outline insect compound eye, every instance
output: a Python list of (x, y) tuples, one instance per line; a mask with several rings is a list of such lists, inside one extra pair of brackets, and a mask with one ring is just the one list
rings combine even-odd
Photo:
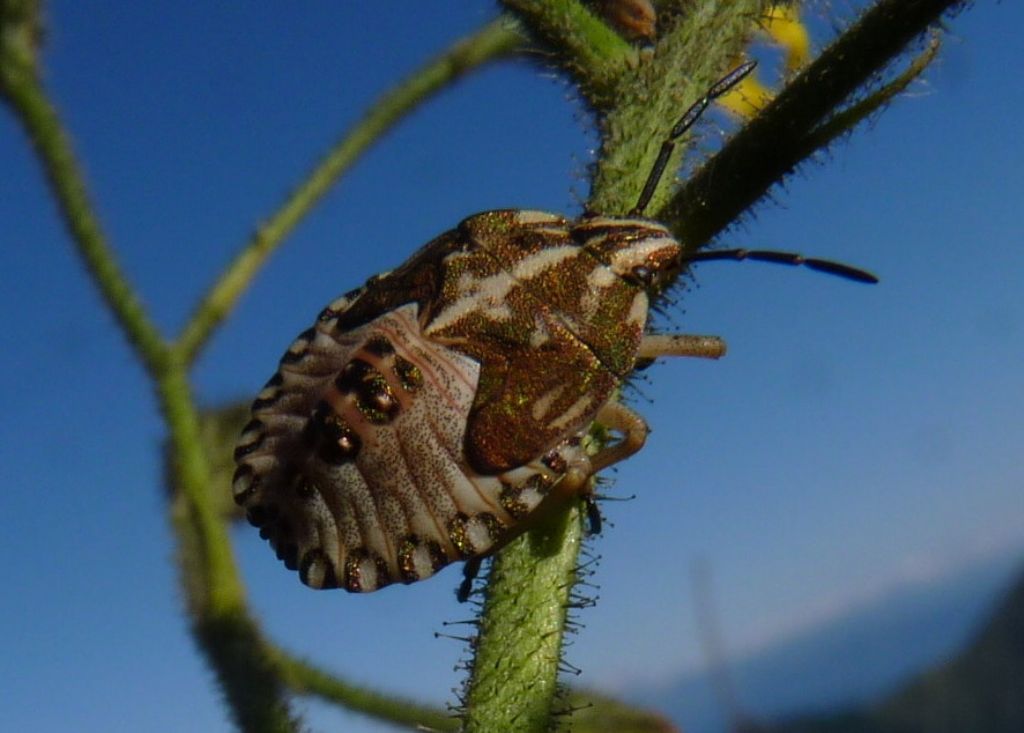
[(643, 271), (643, 275), (634, 273), (634, 277), (638, 279), (643, 278), (641, 282), (650, 295), (661, 292), (673, 282), (680, 272), (681, 264), (678, 248), (676, 251), (660, 253), (645, 265), (641, 265), (637, 268)]

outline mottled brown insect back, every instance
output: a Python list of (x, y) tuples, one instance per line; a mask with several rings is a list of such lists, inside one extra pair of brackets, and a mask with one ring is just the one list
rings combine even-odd
[[(582, 489), (595, 468), (580, 446), (583, 433), (598, 414), (618, 429), (645, 430), (640, 420), (624, 420), (625, 410), (610, 398), (634, 365), (644, 337), (648, 304), (645, 285), (632, 274), (639, 265), (652, 272), (679, 261), (664, 253), (679, 249), (663, 227), (643, 220), (628, 220), (617, 238), (616, 219), (587, 219), (576, 223), (542, 212), (503, 210), (473, 216), (420, 251), (402, 267), (337, 300), (288, 349), (277, 372), (253, 404), (253, 418), (239, 442), (234, 492), (279, 555), (311, 586), (367, 591), (392, 583), (420, 580), (452, 561), (483, 555), (513, 536), (556, 486), (572, 495)], [(643, 436), (631, 438), (630, 452)]]
[[(750, 63), (731, 73), (684, 115), (664, 144), (631, 218), (588, 215), (573, 221), (553, 213), (502, 209), (474, 215), (426, 245), (396, 270), (376, 276), (330, 304), (284, 353), (277, 371), (256, 398), (235, 452), (234, 496), (283, 562), (309, 586), (362, 592), (423, 579), (455, 560), (481, 558), (522, 532), (541, 506), (588, 493), (592, 475), (638, 451), (648, 435), (643, 419), (617, 401), (614, 394), (634, 367), (661, 356), (720, 357), (726, 348), (718, 337), (648, 333), (649, 298), (687, 263), (699, 259), (757, 259), (807, 266), (856, 280), (873, 282), (873, 276), (848, 266), (786, 253), (734, 250), (686, 255), (664, 226), (640, 217), (668, 160), (673, 142), (712, 100), (750, 72)], [(589, 456), (582, 446), (589, 427), (595, 420), (621, 437)]]
[(459, 227), (476, 246), (458, 256), (455, 284), (424, 330), (432, 337), (455, 344), (482, 365), (482, 377), (468, 425), (467, 454), (472, 466), (484, 474), (512, 469), (545, 452), (557, 442), (584, 429), (633, 367), (647, 319), (648, 302), (642, 284), (625, 280), (615, 269), (629, 270), (640, 261), (655, 269), (663, 264), (648, 252), (647, 242), (658, 240), (657, 254), (662, 254), (664, 240), (672, 243), (677, 266), (679, 247), (659, 224), (629, 220), (619, 246), (642, 250), (636, 263), (625, 253), (611, 253), (615, 219), (600, 218), (598, 227), (586, 220), (576, 223), (541, 211), (494, 211), (468, 218)]

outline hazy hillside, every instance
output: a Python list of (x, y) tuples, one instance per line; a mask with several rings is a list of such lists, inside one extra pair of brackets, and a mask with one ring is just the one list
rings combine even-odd
[(1024, 572), (997, 606), (994, 612), (965, 650), (950, 661), (920, 675), (881, 703), (862, 710), (848, 710), (834, 715), (808, 717), (763, 729), (772, 733), (900, 733), (1019, 733), (1024, 730)]
[[(854, 710), (901, 688), (912, 676), (951, 657), (965, 645), (1015, 577), (1023, 558), (1019, 551), (982, 562), (934, 582), (904, 586), (873, 603), (755, 655), (729, 664), (740, 707), (747, 717), (757, 720), (775, 720), (804, 711)], [(727, 713), (721, 709), (706, 675), (692, 675), (681, 679), (660, 693), (639, 693), (637, 698), (664, 710), (689, 733), (725, 733), (728, 727)], [(846, 718), (830, 716), (827, 731), (866, 731), (864, 719), (852, 711)], [(810, 728), (788, 728), (784, 730), (818, 730)]]

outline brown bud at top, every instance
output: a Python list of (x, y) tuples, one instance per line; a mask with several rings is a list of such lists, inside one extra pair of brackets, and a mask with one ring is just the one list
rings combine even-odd
[(598, 0), (597, 9), (604, 19), (619, 32), (622, 36), (631, 41), (640, 41), (653, 42), (656, 38), (657, 33), (656, 24), (656, 12), (650, 0)]

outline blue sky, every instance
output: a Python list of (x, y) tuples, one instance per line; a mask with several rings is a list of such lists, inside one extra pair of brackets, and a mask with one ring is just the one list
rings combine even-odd
[[(619, 469), (613, 492), (638, 498), (605, 506), (610, 526), (598, 543), (600, 603), (588, 612), (568, 659), (585, 670), (581, 682), (614, 690), (659, 683), (700, 663), (688, 577), (693, 561), (705, 557), (713, 568), (724, 636), (735, 653), (749, 652), (905, 582), (922, 582), (980, 557), (1024, 545), (1022, 486), (1024, 311), (1021, 306), (1024, 88), (1016, 72), (1024, 6), (980, 3), (954, 20), (940, 63), (882, 116), (794, 178), (722, 243), (797, 250), (856, 263), (879, 273), (883, 284), (869, 289), (794, 269), (707, 263), (670, 320), (680, 330), (724, 335), (731, 351), (720, 363), (671, 362), (649, 369), (635, 402), (654, 428), (647, 449)], [(5, 109), (0, 116), (0, 308), (7, 318), (0, 340), (4, 376), (0, 433), (3, 583), (0, 616), (8, 643), (0, 660), (0, 729), (167, 731), (228, 728), (210, 678), (185, 629), (162, 496), (158, 448), (163, 434), (149, 386), (75, 259), (20, 130)], [(375, 97), (430, 56), (492, 16), (491, 3), (472, 1), (442, 15), (427, 4), (312, 4), (288, 13), (281, 4), (79, 3), (48, 4), (47, 80), (85, 164), (93, 196), (120, 259), (160, 326), (171, 332), (254, 226)], [(282, 350), (331, 298), (401, 261), (418, 246), (471, 212), (507, 206), (578, 212), (595, 137), (583, 108), (563, 82), (537, 67), (504, 65), (473, 76), (411, 116), (365, 157), (275, 256), (195, 369), (197, 392), (206, 405), (251, 396), (270, 375)], [(273, 638), (358, 681), (426, 699), (449, 700), (461, 645), (432, 636), (442, 623), (468, 614), (453, 598), (457, 569), (424, 583), (367, 596), (307, 591), (247, 527), (234, 534), (253, 606)]]

